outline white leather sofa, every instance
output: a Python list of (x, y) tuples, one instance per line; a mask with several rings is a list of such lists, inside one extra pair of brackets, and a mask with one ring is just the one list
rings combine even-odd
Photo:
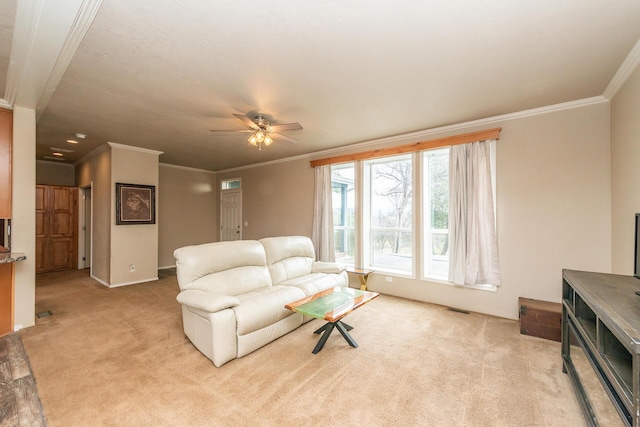
[(178, 283), (181, 291), (177, 298), (182, 307), (184, 332), (194, 345), (218, 367), (229, 361), (246, 355), (296, 328), (310, 319), (284, 308), (285, 304), (336, 286), (348, 286), (348, 278), (343, 266), (335, 263), (316, 262), (313, 245), (308, 237), (300, 236), (266, 238), (258, 241), (250, 240), (210, 243), (179, 248), (173, 253), (176, 261)]

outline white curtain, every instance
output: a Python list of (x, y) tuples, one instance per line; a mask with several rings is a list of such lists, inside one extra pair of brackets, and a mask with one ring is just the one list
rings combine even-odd
[(455, 145), (450, 148), (449, 167), (449, 281), (459, 285), (464, 284), (465, 275), (467, 230), (466, 229), (466, 214), (467, 210), (466, 195), (467, 154), (465, 145)]
[(490, 285), (499, 286), (501, 282), (495, 227), (495, 218), (490, 156), (490, 141), (482, 141), (468, 144), (453, 146), (450, 151), (450, 199), (449, 218), (450, 240), (450, 261), (449, 280), (457, 284), (472, 285)]
[(333, 226), (332, 193), (331, 174), (331, 165), (323, 165), (315, 168), (315, 180), (314, 209), (312, 239), (316, 252), (316, 256), (319, 261), (331, 262), (335, 261), (335, 256)]

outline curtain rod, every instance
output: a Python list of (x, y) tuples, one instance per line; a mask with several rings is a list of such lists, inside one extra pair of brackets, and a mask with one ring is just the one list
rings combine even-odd
[(493, 128), (485, 130), (436, 139), (397, 146), (372, 150), (363, 152), (342, 155), (310, 161), (311, 168), (324, 165), (376, 158), (399, 154), (425, 150), (474, 142), (493, 139), (500, 139), (501, 128)]

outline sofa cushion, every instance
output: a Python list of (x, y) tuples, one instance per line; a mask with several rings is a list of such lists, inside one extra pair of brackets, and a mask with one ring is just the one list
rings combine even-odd
[(220, 242), (183, 247), (176, 250), (174, 254), (176, 261), (178, 281), (181, 290), (196, 289), (217, 294), (233, 296), (271, 285), (271, 278), (266, 263), (266, 257), (264, 246), (256, 241), (238, 241)]
[(308, 297), (322, 291), (338, 286), (347, 286), (348, 284), (346, 273), (336, 274), (313, 273), (304, 276), (298, 277), (283, 282), (279, 285), (286, 286), (292, 286), (301, 289)]
[(306, 295), (302, 290), (295, 287), (279, 286), (271, 286), (236, 296), (240, 301), (240, 305), (232, 308), (236, 312), (237, 330), (237, 336), (248, 334), (273, 324), (294, 313), (283, 306), (289, 303), (304, 298)]
[(280, 237), (263, 238), (259, 241), (265, 248), (267, 262), (271, 276), (273, 285), (279, 284), (287, 280), (306, 275), (310, 273), (312, 265), (315, 260), (315, 252), (311, 240), (305, 236), (284, 236)]

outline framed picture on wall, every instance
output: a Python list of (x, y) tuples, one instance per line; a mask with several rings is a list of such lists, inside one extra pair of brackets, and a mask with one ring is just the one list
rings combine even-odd
[(116, 183), (116, 225), (151, 224), (155, 224), (155, 186), (121, 183)]

